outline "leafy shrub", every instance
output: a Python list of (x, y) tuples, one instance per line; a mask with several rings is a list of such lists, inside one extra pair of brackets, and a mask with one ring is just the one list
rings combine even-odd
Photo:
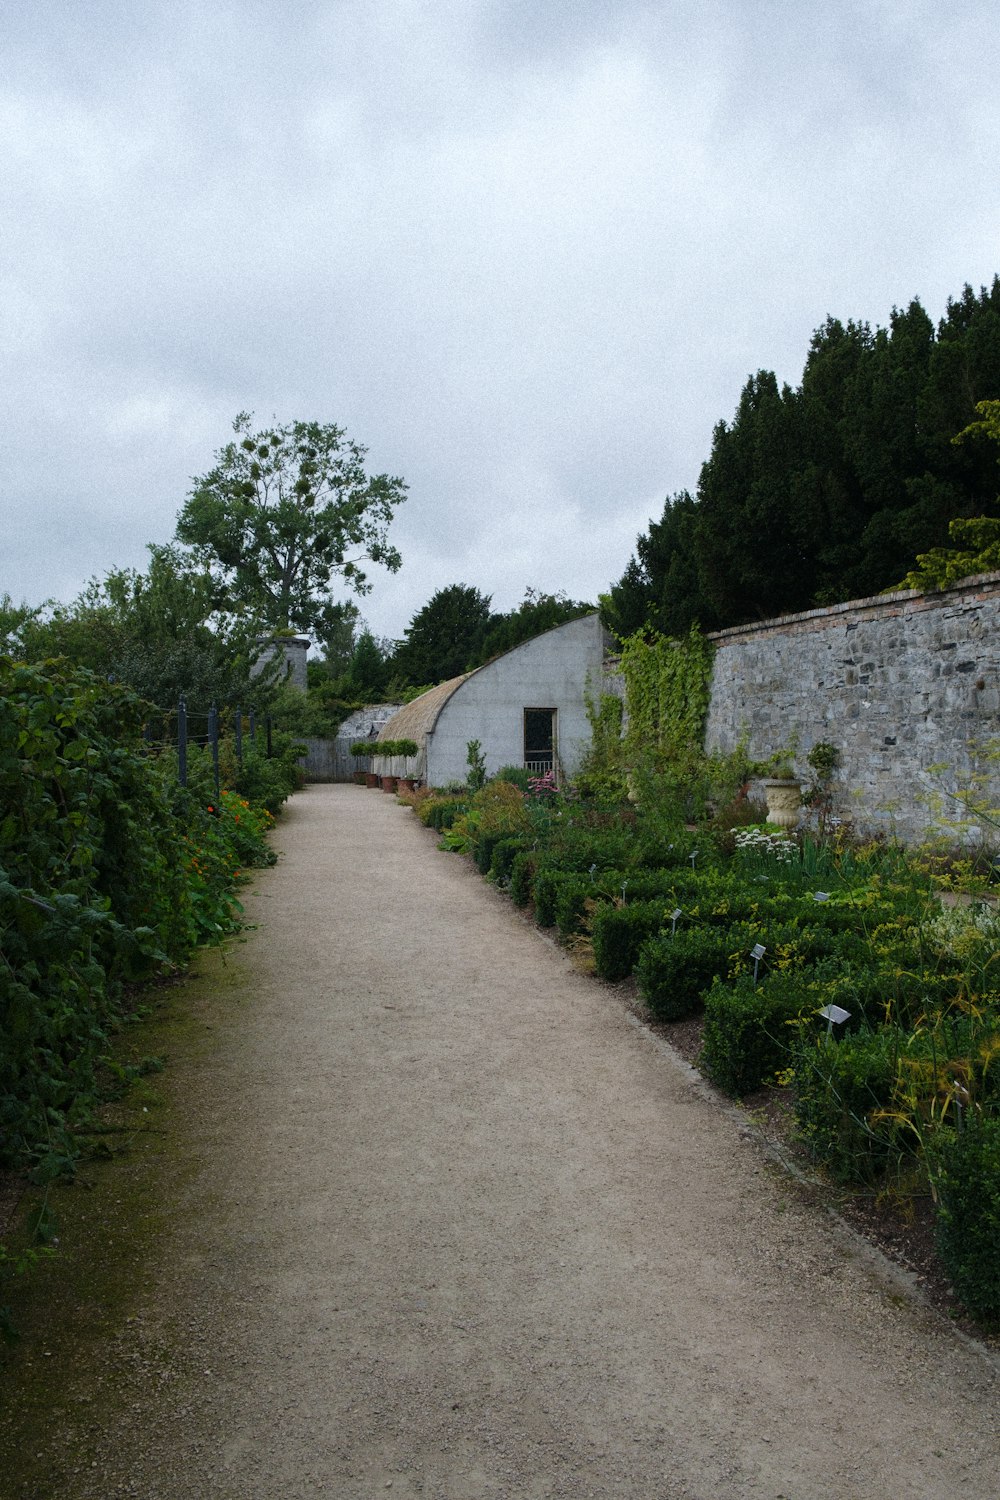
[(32, 667), (0, 659), (0, 996), (0, 1158), (6, 1165), (32, 1169), (39, 1180), (70, 1168), (98, 1095), (98, 1072), (109, 1034), (129, 1012), (128, 984), (185, 959), (197, 943), (218, 938), (238, 924), (240, 907), (234, 891), (242, 869), (268, 858), (264, 837), (270, 819), (229, 792), (209, 807), (196, 786), (179, 788), (169, 760), (150, 760), (140, 746), (144, 705), (129, 691), (53, 661)]
[(802, 1033), (793, 1046), (795, 1110), (804, 1141), (813, 1155), (823, 1162), (834, 1177), (842, 1181), (874, 1182), (910, 1144), (904, 1127), (892, 1114), (900, 1049), (906, 1045), (906, 1036), (890, 1026), (875, 1031), (865, 1030), (838, 1039)]
[(556, 907), (559, 885), (566, 877), (567, 872), (549, 865), (536, 869), (533, 883), (534, 911), (535, 921), (539, 926), (548, 927), (554, 925), (556, 918)]
[(521, 766), (508, 765), (500, 768), (493, 779), (499, 782), (509, 783), (517, 788), (523, 793), (527, 794), (530, 789), (531, 776), (527, 769)]
[(539, 865), (539, 856), (536, 850), (523, 850), (515, 855), (511, 865), (510, 880), (510, 894), (513, 901), (520, 906), (526, 906), (532, 901), (535, 875)]
[(459, 816), (469, 809), (469, 799), (463, 795), (432, 795), (419, 803), (416, 809), (418, 817), (424, 825), (438, 831), (442, 831), (451, 827)]
[(231, 789), (248, 801), (266, 808), (272, 815), (276, 815), (287, 798), (304, 784), (302, 769), (297, 763), (302, 747), (289, 736), (274, 735), (274, 753), (270, 757), (255, 748), (245, 751), (241, 768), (234, 765), (233, 773), (227, 780)]
[(806, 976), (800, 972), (777, 972), (755, 986), (751, 976), (745, 975), (730, 983), (717, 979), (705, 998), (705, 1022), (701, 1060), (710, 1076), (728, 1093), (738, 1097), (757, 1090), (787, 1064), (795, 1034), (788, 1025), (817, 1003)]
[(1000, 1119), (972, 1116), (961, 1133), (948, 1130), (939, 1133), (932, 1152), (934, 1174), (939, 1194), (936, 1215), (936, 1233), (939, 1252), (955, 1288), (968, 1310), (977, 1318), (994, 1325), (1000, 1322)]
[(556, 926), (561, 937), (567, 938), (580, 931), (584, 925), (587, 905), (595, 899), (595, 884), (590, 878), (570, 875), (562, 881), (557, 891), (555, 911)]
[(499, 839), (493, 846), (488, 873), (490, 879), (498, 883), (511, 882), (513, 865), (516, 858), (524, 849), (524, 841), (522, 837), (508, 835)]
[(591, 925), (591, 936), (596, 972), (603, 979), (613, 982), (626, 978), (633, 972), (643, 944), (660, 931), (667, 922), (669, 913), (662, 900), (636, 901), (624, 906), (608, 904), (601, 905), (594, 913)]
[(678, 1020), (694, 1012), (700, 1004), (704, 993), (716, 978), (729, 972), (735, 946), (743, 940), (738, 930), (707, 927), (677, 929), (673, 935), (667, 933), (648, 939), (640, 950), (636, 970), (640, 992), (653, 1015), (664, 1021)]

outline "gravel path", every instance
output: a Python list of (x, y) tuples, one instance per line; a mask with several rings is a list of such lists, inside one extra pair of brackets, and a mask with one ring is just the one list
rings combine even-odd
[(248, 905), (258, 930), (227, 956), (226, 986), (245, 995), (238, 1019), (180, 1082), (188, 1102), (182, 1136), (191, 1164), (168, 1241), (128, 1329), (114, 1334), (120, 1365), (136, 1364), (130, 1395), (110, 1432), (93, 1426), (87, 1467), (60, 1491), (60, 1500), (132, 1495), (148, 1500), (297, 1500), (301, 1497), (421, 1496), (452, 1500), (549, 1497), (831, 1500), (989, 1500), (1000, 1495), (997, 1365), (875, 1277), (865, 1256), (768, 1166), (752, 1136), (598, 984), (584, 977), (459, 858), (443, 855), (409, 811), (371, 790), (313, 786), (291, 803), (275, 837), (283, 859), (258, 879)]

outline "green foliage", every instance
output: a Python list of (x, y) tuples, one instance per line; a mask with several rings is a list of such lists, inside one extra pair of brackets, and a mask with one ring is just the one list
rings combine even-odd
[(469, 768), (467, 776), (467, 784), (470, 792), (476, 792), (484, 786), (486, 779), (486, 761), (482, 751), (481, 742), (477, 739), (467, 742), (467, 764)]
[(493, 779), (497, 781), (507, 782), (515, 786), (523, 793), (527, 794), (530, 789), (531, 775), (527, 769), (521, 766), (511, 766), (500, 767)]
[(322, 637), (342, 622), (329, 591), (333, 577), (338, 574), (359, 594), (371, 588), (359, 563), (368, 559), (396, 572), (400, 565), (399, 552), (388, 543), (388, 530), (396, 507), (404, 501), (406, 486), (400, 478), (365, 473), (366, 448), (348, 440), (340, 427), (312, 422), (296, 422), (254, 432), (252, 414), (243, 412), (232, 423), (236, 439), (217, 452), (215, 466), (197, 481), (178, 518), (177, 535), (213, 573), (222, 607), (271, 627), (313, 630)]
[(419, 747), (416, 741), (407, 738), (398, 740), (388, 739), (375, 741), (370, 750), (356, 753), (372, 753), (383, 757), (409, 759), (419, 754)]
[(667, 932), (647, 940), (640, 951), (636, 967), (640, 994), (655, 1018), (664, 1021), (680, 1020), (699, 1009), (704, 993), (715, 979), (730, 972), (738, 948), (751, 946), (756, 934), (748, 943), (741, 932), (727, 928), (700, 927), (678, 928), (674, 934)]
[(532, 901), (535, 876), (539, 865), (539, 856), (535, 850), (525, 849), (516, 854), (511, 864), (510, 883), (510, 895), (516, 905), (524, 907)]
[(428, 603), (414, 615), (393, 655), (391, 669), (398, 681), (404, 684), (439, 683), (464, 673), (479, 653), (490, 622), (490, 599), (473, 587), (456, 584), (437, 591)]
[(190, 709), (206, 710), (211, 700), (259, 702), (266, 684), (258, 682), (251, 688), (249, 668), (256, 653), (252, 630), (243, 624), (216, 616), (217, 594), (211, 575), (176, 547), (149, 546), (150, 562), (145, 574), (132, 569), (112, 570), (101, 580), (93, 580), (74, 603), (31, 611), (8, 636), (11, 654), (26, 662), (60, 657), (99, 676), (131, 688), (150, 703), (169, 710), (184, 693)]
[(947, 548), (935, 548), (917, 556), (917, 566), (892, 588), (928, 591), (944, 589), (967, 577), (1000, 570), (1000, 518), (980, 516), (975, 518), (956, 518), (949, 522), (948, 533), (953, 545)]
[(588, 694), (585, 699), (587, 716), (591, 731), (591, 740), (577, 778), (577, 785), (582, 794), (596, 799), (622, 801), (627, 791), (622, 740), (624, 704), (621, 698), (614, 694), (604, 694), (596, 701)]
[(802, 972), (778, 971), (756, 984), (748, 973), (729, 983), (718, 979), (705, 996), (705, 1024), (700, 1062), (715, 1082), (726, 1092), (738, 1098), (774, 1081), (776, 1073), (786, 1066), (795, 1035), (790, 1026), (805, 1012), (815, 1008), (815, 999)]
[(459, 817), (469, 809), (469, 801), (466, 795), (433, 794), (418, 803), (416, 809), (418, 817), (425, 826), (441, 831), (450, 828)]
[(230, 769), (227, 779), (232, 790), (240, 796), (261, 807), (274, 817), (290, 795), (304, 784), (302, 771), (297, 761), (303, 747), (290, 736), (278, 733), (273, 736), (272, 755), (268, 756), (258, 748), (245, 748), (242, 766), (236, 765), (235, 752), (231, 741), (227, 743)]
[(198, 792), (198, 755), (192, 755), (193, 781), (189, 790), (178, 787), (168, 760), (149, 759), (141, 749), (142, 703), (132, 692), (54, 663), (31, 667), (0, 659), (0, 1069), (0, 1160), (45, 1180), (71, 1168), (99, 1093), (98, 1076), (109, 1033), (128, 1014), (131, 985), (185, 959), (200, 942), (215, 941), (238, 925), (240, 906), (234, 892), (242, 869), (270, 858), (263, 838), (271, 819), (234, 794), (225, 793), (212, 812)]
[(694, 628), (682, 641), (658, 637), (649, 640), (641, 634), (630, 637), (622, 646), (621, 669), (625, 680), (628, 727), (625, 743), (626, 755), (634, 765), (652, 756), (656, 761), (685, 757), (700, 750), (708, 706), (713, 655), (711, 644)]
[(1000, 1118), (972, 1115), (963, 1131), (942, 1131), (936, 1139), (933, 1152), (934, 1175), (939, 1196), (936, 1217), (938, 1250), (959, 1295), (972, 1316), (995, 1326), (1000, 1320)]
[(528, 588), (521, 604), (509, 613), (491, 616), (488, 627), (477, 650), (468, 657), (468, 666), (478, 666), (530, 639), (577, 618), (594, 612), (594, 604), (570, 600), (562, 593), (550, 594)]
[(591, 937), (596, 973), (603, 979), (613, 982), (626, 978), (633, 972), (644, 944), (669, 923), (669, 912), (661, 900), (639, 900), (627, 905), (602, 904), (595, 910), (591, 926)]
[(497, 884), (507, 884), (511, 883), (514, 862), (518, 855), (524, 851), (525, 846), (524, 837), (506, 836), (498, 839), (493, 846), (488, 871), (489, 878)]
[(904, 573), (915, 558), (945, 545), (949, 521), (974, 515), (1000, 516), (996, 479), (996, 394), (1000, 387), (1000, 277), (951, 301), (936, 329), (918, 300), (893, 311), (887, 329), (829, 318), (813, 335), (798, 388), (779, 384), (773, 373), (762, 369), (748, 378), (731, 421), (717, 422), (695, 496), (684, 493), (667, 498), (661, 518), (651, 522), (624, 574), (602, 601), (602, 618), (620, 640), (646, 627), (679, 638), (695, 622), (710, 630), (878, 592)]
[(865, 1029), (837, 1040), (811, 1028), (804, 1031), (793, 1047), (796, 1116), (806, 1145), (837, 1180), (871, 1182), (877, 1180), (908, 1145), (906, 1129), (892, 1113), (900, 1052), (906, 1045), (906, 1037), (894, 1027), (873, 1030)]

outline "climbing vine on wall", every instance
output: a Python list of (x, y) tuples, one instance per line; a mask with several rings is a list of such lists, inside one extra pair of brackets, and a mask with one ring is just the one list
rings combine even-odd
[(695, 627), (685, 638), (677, 639), (636, 633), (623, 643), (620, 666), (625, 680), (628, 723), (625, 740), (626, 753), (633, 763), (652, 757), (669, 760), (702, 748), (705, 719), (709, 703), (713, 648)]

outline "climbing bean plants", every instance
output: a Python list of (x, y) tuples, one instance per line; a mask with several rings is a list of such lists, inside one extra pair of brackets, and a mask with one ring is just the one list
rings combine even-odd
[(29, 1172), (39, 1182), (69, 1171), (86, 1146), (111, 1033), (141, 1005), (139, 984), (183, 962), (198, 944), (219, 939), (239, 924), (238, 884), (246, 868), (273, 860), (265, 840), (272, 816), (234, 791), (216, 797), (208, 766), (180, 788), (171, 759), (148, 756), (142, 741), (144, 706), (133, 692), (55, 662), (27, 666), (0, 657), (0, 1166)]

